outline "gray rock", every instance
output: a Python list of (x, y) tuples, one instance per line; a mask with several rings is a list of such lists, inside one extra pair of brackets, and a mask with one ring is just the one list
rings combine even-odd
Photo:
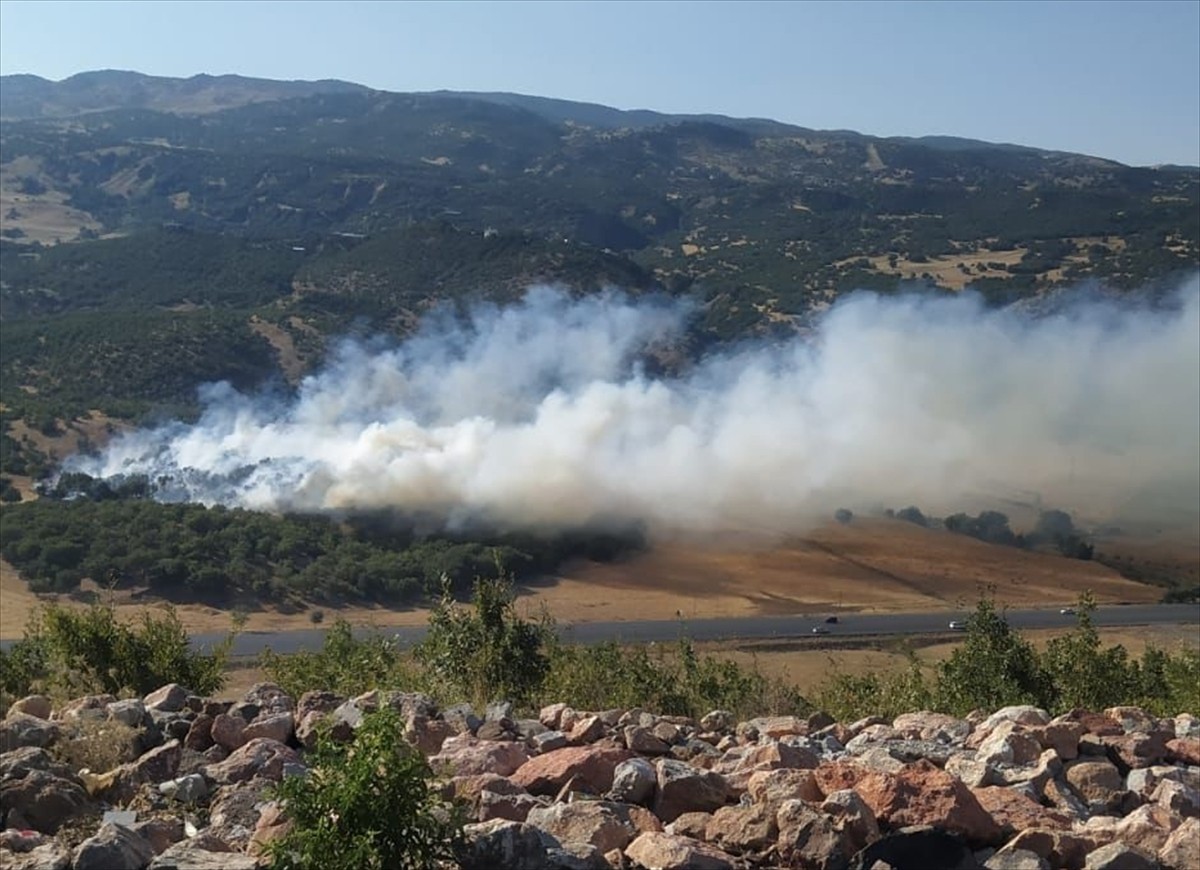
[(226, 852), (213, 852), (198, 848), (188, 841), (184, 841), (169, 848), (151, 861), (147, 870), (254, 870), (257, 866), (257, 859), (249, 855)]
[(657, 788), (653, 811), (665, 825), (684, 813), (693, 811), (710, 812), (725, 804), (730, 792), (726, 780), (719, 774), (698, 769), (686, 763), (665, 758), (656, 761)]
[(994, 854), (983, 863), (986, 870), (1051, 870), (1051, 866), (1048, 861), (1036, 853), (1029, 850), (1020, 849)]
[(27, 770), (21, 778), (13, 778), (0, 782), (0, 815), (7, 813), (8, 826), (29, 828), (47, 834), (54, 834), (63, 823), (78, 816), (93, 812), (97, 809), (91, 798), (78, 782), (57, 776), (46, 770)]
[(636, 757), (623, 762), (616, 767), (614, 771), (612, 788), (610, 794), (613, 800), (624, 803), (644, 805), (651, 797), (656, 786), (657, 778), (654, 766), (644, 758)]
[(1157, 870), (1158, 864), (1155, 857), (1135, 847), (1118, 842), (1114, 842), (1088, 853), (1083, 870)]
[(164, 782), (159, 785), (160, 792), (166, 796), (185, 803), (193, 803), (200, 800), (207, 795), (209, 790), (206, 779), (199, 773), (195, 773)]
[(143, 870), (155, 856), (153, 847), (141, 836), (123, 825), (104, 823), (95, 835), (83, 841), (75, 850), (73, 856), (73, 870)]
[(62, 734), (58, 724), (21, 712), (11, 713), (0, 724), (0, 754), (24, 747), (45, 748), (57, 740)]
[(68, 870), (71, 863), (71, 852), (64, 846), (55, 842), (49, 842), (24, 853), (3, 852), (3, 864), (4, 870)]
[(108, 705), (107, 709), (109, 717), (132, 728), (140, 728), (147, 717), (146, 707), (141, 699), (129, 699), (115, 702)]
[(563, 732), (555, 730), (556, 731), (546, 731), (536, 735), (529, 741), (532, 749), (538, 754), (547, 753), (566, 746), (569, 744), (569, 739)]
[(466, 825), (463, 830), (467, 846), (460, 862), (462, 870), (495, 870), (499, 868), (522, 868), (526, 870), (543, 870), (549, 866), (546, 843), (535, 827), (517, 822), (499, 819), (481, 823)]

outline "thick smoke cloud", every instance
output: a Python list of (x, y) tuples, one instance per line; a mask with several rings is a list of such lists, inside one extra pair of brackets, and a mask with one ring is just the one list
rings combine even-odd
[(1200, 482), (1200, 281), (1191, 281), (1167, 307), (1132, 307), (1093, 301), (1039, 317), (984, 309), (975, 298), (852, 296), (825, 313), (813, 335), (702, 359), (678, 378), (651, 378), (638, 363), (646, 349), (678, 337), (689, 311), (676, 303), (632, 301), (616, 293), (576, 301), (547, 288), (533, 290), (517, 307), (477, 309), (466, 324), (435, 320), (399, 347), (348, 342), (288, 400), (239, 394), (224, 384), (205, 388), (203, 415), (195, 425), (174, 424), (121, 437), (98, 457), (76, 457), (71, 466), (95, 476), (141, 474), (168, 479), (160, 496), (273, 510), (338, 511), (393, 509), (455, 526), (479, 521), (506, 527), (562, 527), (605, 521), (638, 521), (661, 531), (788, 530), (841, 506), (961, 506), (980, 494), (1033, 493), (1069, 506), (1117, 505), (1159, 490), (1196, 493)]

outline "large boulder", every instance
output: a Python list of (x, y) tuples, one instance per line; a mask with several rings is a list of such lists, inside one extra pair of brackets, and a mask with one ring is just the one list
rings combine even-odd
[(467, 733), (446, 739), (442, 744), (439, 752), (428, 759), (434, 771), (446, 770), (457, 776), (466, 776), (488, 773), (504, 776), (512, 775), (530, 759), (523, 744), (515, 741), (501, 741), (481, 740)]
[(987, 845), (997, 842), (1001, 835), (1000, 827), (964, 784), (927, 761), (918, 761), (897, 774), (869, 773), (854, 787), (879, 819), (894, 829), (903, 827), (935, 825), (949, 832), (962, 835), (974, 844)]
[(256, 738), (230, 754), (224, 761), (208, 765), (203, 772), (206, 779), (222, 785), (241, 782), (256, 778), (262, 778), (278, 781), (282, 778), (284, 765), (289, 764), (301, 765), (300, 756), (290, 747), (269, 738)]
[(1162, 865), (1170, 870), (1192, 870), (1200, 866), (1200, 820), (1192, 818), (1184, 821), (1167, 839), (1158, 852), (1158, 858)]
[(615, 770), (620, 763), (632, 757), (632, 753), (625, 749), (599, 746), (567, 747), (536, 756), (522, 764), (510, 777), (514, 782), (534, 795), (555, 795), (571, 780), (588, 787), (597, 795), (606, 793), (611, 789)]
[(75, 850), (73, 856), (73, 870), (143, 870), (155, 856), (155, 851), (146, 839), (122, 825), (117, 825), (110, 822), (102, 825), (95, 835), (84, 840)]
[(655, 767), (644, 758), (634, 757), (623, 762), (614, 769), (613, 780), (610, 794), (614, 801), (632, 804), (643, 804), (649, 801), (656, 786), (657, 778)]
[(83, 787), (75, 780), (56, 775), (48, 770), (27, 769), (0, 782), (0, 815), (6, 816), (9, 827), (32, 829), (47, 834), (53, 834), (65, 823), (77, 817), (97, 812), (97, 807)]
[(502, 868), (521, 868), (525, 870), (542, 870), (549, 867), (546, 844), (536, 828), (522, 823), (500, 819), (494, 819), (486, 822), (466, 825), (463, 830), (466, 845), (459, 862), (462, 870), (498, 870)]
[(35, 716), (20, 712), (11, 712), (0, 724), (0, 753), (8, 752), (17, 748), (28, 747), (44, 748), (58, 740), (62, 732), (58, 724)]
[(691, 838), (659, 832), (648, 832), (640, 835), (626, 848), (625, 855), (647, 870), (733, 870), (735, 863), (733, 857), (716, 847)]
[(850, 840), (842, 835), (830, 817), (801, 800), (787, 800), (780, 805), (776, 814), (777, 838), (777, 851), (785, 866), (808, 868), (812, 870), (842, 870), (846, 865)]
[(731, 795), (731, 791), (725, 779), (720, 774), (695, 768), (690, 764), (672, 759), (658, 759), (656, 763), (657, 787), (653, 807), (654, 814), (664, 823), (668, 823), (686, 812), (710, 812), (724, 805)]
[(623, 849), (635, 835), (633, 828), (612, 806), (600, 801), (582, 801), (569, 804), (557, 803), (550, 806), (531, 809), (526, 819), (526, 823), (552, 835), (563, 845), (584, 843), (594, 846), (603, 854), (615, 849)]

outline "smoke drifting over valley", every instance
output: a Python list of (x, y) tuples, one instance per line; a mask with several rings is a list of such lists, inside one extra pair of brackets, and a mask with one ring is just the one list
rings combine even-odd
[(567, 527), (599, 522), (643, 521), (653, 531), (704, 532), (716, 529), (788, 531), (840, 507), (966, 506), (972, 497), (1020, 492), (1057, 500), (1052, 506), (1114, 511), (1134, 498), (1152, 504), (1156, 492), (1195, 495), (1200, 484), (1200, 283), (1190, 281), (1168, 306), (1151, 309), (1091, 300), (1041, 318), (985, 309), (973, 298), (852, 296), (828, 310), (811, 336), (738, 349), (698, 361), (677, 378), (653, 378), (638, 364), (647, 349), (679, 337), (691, 312), (676, 302), (633, 300), (616, 293), (575, 300), (548, 288), (534, 289), (514, 308), (477, 308), (466, 323), (432, 317), (415, 337), (397, 346), (347, 341), (289, 398), (240, 394), (224, 384), (205, 387), (203, 414), (195, 425), (173, 424), (120, 437), (99, 457), (74, 457), (68, 467), (99, 477), (135, 474), (168, 479), (158, 496), (276, 511), (394, 510), (434, 518), (451, 527), (479, 522), (504, 527)]

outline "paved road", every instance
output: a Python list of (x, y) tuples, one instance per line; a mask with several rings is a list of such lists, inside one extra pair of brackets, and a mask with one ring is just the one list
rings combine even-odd
[[(971, 610), (918, 613), (877, 614), (840, 613), (837, 625), (825, 625), (825, 614), (658, 621), (603, 622), (557, 625), (564, 641), (590, 644), (613, 640), (624, 642), (672, 642), (684, 634), (696, 641), (736, 639), (777, 640), (844, 638), (853, 636), (926, 634), (949, 631), (949, 622), (968, 619)], [(1094, 624), (1103, 627), (1142, 626), (1186, 624), (1200, 628), (1200, 605), (1194, 604), (1105, 606), (1094, 612)], [(239, 656), (256, 655), (268, 647), (280, 654), (319, 649), (326, 633), (322, 628), (281, 632), (246, 632), (237, 637), (232, 654)], [(1075, 623), (1074, 616), (1061, 614), (1056, 608), (1007, 611), (1009, 624), (1019, 629), (1071, 628)], [(402, 627), (383, 630), (408, 645), (424, 637), (425, 627)], [(223, 634), (193, 635), (193, 646), (209, 647), (223, 638)], [(811, 629), (818, 625), (829, 630), (828, 636), (814, 636)]]

